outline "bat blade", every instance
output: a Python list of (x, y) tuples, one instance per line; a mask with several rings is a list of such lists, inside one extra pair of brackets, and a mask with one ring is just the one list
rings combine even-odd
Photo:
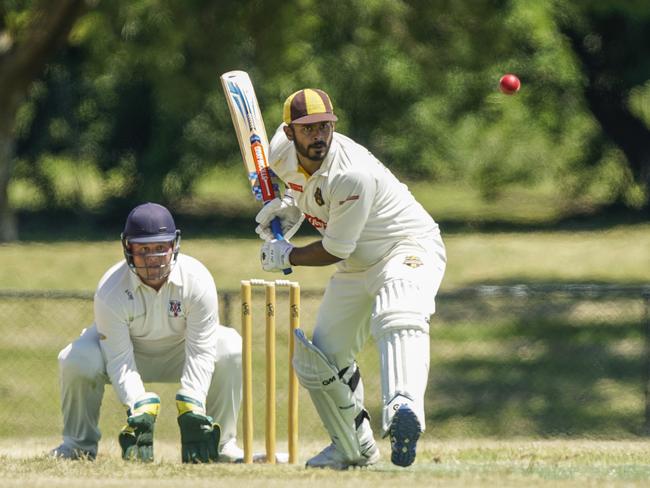
[[(269, 166), (267, 157), (269, 148), (268, 140), (263, 120), (253, 85), (249, 76), (245, 71), (235, 70), (223, 74), (220, 78), (237, 137), (245, 170), (255, 198), (265, 203), (273, 199), (280, 190), (275, 176)], [(279, 218), (275, 218), (270, 224), (276, 239), (283, 240)], [(284, 274), (291, 274), (291, 268), (283, 270)]]

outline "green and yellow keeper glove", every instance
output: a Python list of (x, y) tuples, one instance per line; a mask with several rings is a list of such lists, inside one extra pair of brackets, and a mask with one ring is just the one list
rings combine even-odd
[(133, 408), (128, 410), (127, 424), (122, 429), (118, 438), (122, 451), (122, 459), (129, 461), (153, 462), (154, 456), (153, 450), (154, 430), (155, 421), (160, 409), (160, 399), (158, 395), (154, 393), (145, 393), (134, 403)]
[(180, 429), (182, 462), (195, 464), (217, 462), (220, 437), (220, 426), (214, 422), (212, 418), (206, 415), (203, 403), (188, 395), (181, 388), (176, 396), (176, 403), (178, 411), (178, 422)]

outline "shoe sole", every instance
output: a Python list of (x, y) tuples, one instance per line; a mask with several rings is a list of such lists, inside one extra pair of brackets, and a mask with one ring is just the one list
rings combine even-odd
[(403, 467), (409, 466), (414, 462), (416, 455), (416, 445), (421, 433), (421, 427), (416, 415), (409, 407), (401, 407), (395, 414), (391, 423), (390, 431), (391, 453), (391, 462), (395, 465)]
[(49, 453), (49, 457), (59, 460), (72, 461), (95, 461), (96, 455), (85, 451), (72, 453), (66, 453), (64, 454), (52, 452)]

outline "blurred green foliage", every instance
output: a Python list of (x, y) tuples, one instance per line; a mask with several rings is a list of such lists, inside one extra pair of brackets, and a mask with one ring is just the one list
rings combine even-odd
[[(233, 69), (248, 70), (254, 82), (270, 136), (281, 121), (282, 102), (293, 90), (314, 85), (329, 91), (340, 119), (338, 129), (365, 145), (403, 177), (421, 182), (461, 182), (475, 188), (487, 200), (496, 198), (506, 186), (552, 184), (565, 199), (596, 193), (600, 202), (642, 207), (649, 202), (645, 180), (628, 158), (632, 152), (604, 132), (584, 93), (589, 78), (567, 32), (569, 28), (587, 40), (596, 21), (615, 14), (650, 29), (650, 7), (644, 2), (585, 2), (577, 6), (567, 0), (482, 0), (449, 2), (444, 0), (267, 0), (212, 1), (206, 0), (119, 0), (102, 2), (77, 22), (68, 43), (35, 84), (17, 117), (17, 164), (12, 184), (12, 195), (34, 194), (33, 207), (92, 207), (146, 200), (173, 202), (187, 197), (210, 168), (239, 166), (238, 148), (218, 78), (221, 73)], [(633, 71), (622, 71), (625, 108), (647, 130), (650, 125), (650, 60), (647, 56)], [(506, 96), (497, 91), (498, 78), (507, 71), (518, 74), (524, 86), (516, 96)], [(7, 2), (10, 22), (20, 22), (22, 2)]]

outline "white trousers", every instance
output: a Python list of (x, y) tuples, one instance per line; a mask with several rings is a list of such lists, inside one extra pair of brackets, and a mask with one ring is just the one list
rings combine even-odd
[[(380, 367), (382, 380), (383, 416), (382, 429), (385, 436), (395, 408), (392, 402), (396, 392), (409, 398), (424, 430), (425, 424), (424, 401), (429, 365), (429, 320), (435, 309), (435, 298), (445, 271), (446, 257), (444, 245), (439, 238), (428, 240), (405, 240), (394, 248), (387, 257), (364, 272), (337, 272), (331, 277), (318, 313), (312, 341), (340, 371), (352, 365), (371, 333), (378, 345), (380, 356)], [(418, 340), (404, 340), (416, 336)], [(395, 354), (396, 347), (400, 349), (399, 354)]]
[[(61, 400), (63, 419), (63, 441), (67, 446), (96, 453), (101, 434), (98, 426), (101, 404), (105, 386), (109, 381), (99, 343), (99, 336), (95, 324), (83, 330), (79, 338), (63, 349), (58, 355), (60, 376)], [(214, 373), (206, 401), (206, 411), (221, 427), (221, 445), (236, 437), (237, 419), (242, 397), (241, 338), (236, 330), (218, 325), (217, 353)], [(143, 382), (179, 383), (185, 361), (185, 344), (181, 343), (163, 354), (149, 355), (145, 353), (135, 353), (135, 360)]]

